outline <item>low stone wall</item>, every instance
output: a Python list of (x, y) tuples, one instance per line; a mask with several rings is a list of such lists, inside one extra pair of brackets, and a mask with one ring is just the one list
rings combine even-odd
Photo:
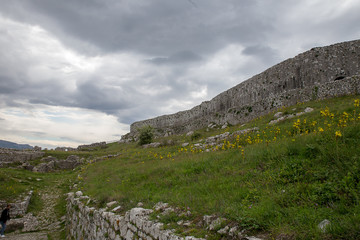
[(0, 148), (0, 167), (6, 167), (11, 164), (16, 163), (23, 163), (27, 161), (36, 159), (44, 156), (45, 153), (40, 151), (25, 150), (21, 150), (7, 149)]
[(80, 160), (80, 157), (76, 155), (71, 155), (64, 159), (58, 159), (55, 157), (50, 156), (40, 159), (41, 163), (35, 166), (33, 166), (28, 163), (24, 163), (21, 167), (28, 170), (35, 172), (43, 172), (41, 173), (48, 172), (52, 172), (62, 170), (70, 170), (84, 163), (86, 159), (82, 158)]
[(3, 200), (0, 200), (0, 209), (4, 209), (9, 203), (12, 206), (10, 210), (10, 215), (11, 219), (7, 222), (6, 231), (6, 232), (21, 231), (25, 232), (32, 231), (39, 231), (38, 224), (39, 226), (38, 221), (36, 217), (31, 213), (27, 213), (28, 208), (33, 192), (34, 191), (30, 191), (24, 196), (26, 197), (20, 196), (19, 199), (11, 202), (7, 202)]
[(13, 216), (24, 216), (26, 213), (33, 193), (33, 191), (30, 191), (23, 200), (16, 201), (16, 202), (12, 204), (12, 207), (11, 212)]
[(97, 142), (99, 143), (94, 143), (87, 145), (79, 145), (77, 148), (77, 150), (81, 151), (82, 150), (86, 150), (97, 147), (106, 147), (106, 142)]
[(85, 202), (89, 202), (89, 197), (83, 196), (81, 192), (69, 193), (67, 199), (67, 230), (68, 232), (67, 239), (76, 239), (99, 240), (105, 239), (118, 240), (124, 239), (129, 240), (137, 239), (152, 240), (201, 240), (191, 236), (181, 237), (174, 234), (174, 230), (163, 230), (163, 224), (161, 223), (149, 220), (149, 215), (154, 211), (150, 209), (138, 208), (134, 208), (128, 211), (123, 215), (118, 215), (112, 212), (108, 212), (103, 210), (99, 210), (87, 206)]
[(33, 192), (34, 191), (29, 191), (29, 192), (25, 197), (15, 201), (16, 202), (8, 202), (1, 200), (0, 201), (0, 209), (4, 209), (7, 205), (8, 204), (12, 205), (11, 206), (10, 214), (11, 218), (14, 218), (19, 216), (23, 216), (26, 214), (28, 206), (30, 202)]

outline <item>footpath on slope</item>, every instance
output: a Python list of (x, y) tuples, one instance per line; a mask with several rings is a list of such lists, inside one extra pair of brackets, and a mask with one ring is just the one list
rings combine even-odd
[(46, 188), (37, 190), (41, 200), (42, 205), (40, 211), (36, 215), (33, 222), (29, 224), (34, 225), (33, 229), (37, 232), (28, 232), (22, 233), (14, 232), (6, 234), (5, 231), (6, 238), (3, 239), (20, 240), (41, 240), (54, 239), (61, 239), (61, 233), (64, 229), (64, 225), (61, 224), (65, 221), (65, 216), (58, 218), (57, 214), (55, 209), (59, 199), (63, 197), (62, 194), (63, 194), (60, 187), (62, 184), (62, 180), (54, 182), (54, 184)]

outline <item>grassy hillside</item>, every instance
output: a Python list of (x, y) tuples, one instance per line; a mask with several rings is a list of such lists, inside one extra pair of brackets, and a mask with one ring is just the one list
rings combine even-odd
[[(315, 111), (279, 123), (271, 126), (267, 124), (273, 117), (273, 113), (240, 127), (235, 126), (222, 130), (208, 131), (204, 130), (198, 132), (202, 138), (226, 131), (231, 132), (256, 126), (259, 132), (239, 136), (227, 141), (216, 151), (206, 152), (196, 149), (191, 145), (181, 148), (180, 143), (191, 141), (191, 137), (181, 136), (172, 137), (172, 141), (178, 144), (154, 149), (143, 149), (135, 144), (112, 144), (107, 150), (121, 153), (120, 157), (106, 161), (88, 165), (81, 170), (81, 187), (84, 192), (98, 199), (101, 204), (115, 199), (119, 201), (127, 208), (134, 207), (138, 201), (150, 206), (160, 201), (168, 202), (172, 205), (186, 209), (191, 209), (194, 219), (206, 214), (216, 214), (237, 223), (250, 231), (259, 232), (266, 232), (269, 238), (281, 235), (287, 238), (357, 238), (360, 230), (359, 186), (360, 172), (360, 111), (357, 95), (329, 100), (303, 104), (279, 110), (285, 113), (297, 113), (310, 106)], [(327, 234), (320, 233), (316, 226), (324, 219), (329, 219), (333, 226)], [(200, 138), (192, 143), (201, 142)], [(173, 222), (179, 219), (174, 217)]]
[[(228, 219), (229, 223), (237, 224), (250, 233), (263, 233), (267, 238), (298, 239), (357, 239), (360, 231), (360, 209), (359, 205), (360, 191), (360, 117), (359, 96), (347, 96), (324, 101), (316, 101), (277, 110), (287, 114), (301, 113), (307, 107), (311, 107), (315, 111), (271, 125), (267, 124), (274, 118), (275, 112), (241, 126), (232, 126), (226, 129), (205, 129), (196, 132), (197, 138), (183, 135), (154, 140), (165, 144), (161, 148), (144, 149), (135, 143), (127, 144), (111, 143), (104, 149), (97, 149), (91, 152), (80, 152), (83, 157), (91, 157), (119, 154), (119, 156), (83, 166), (74, 173), (67, 172), (57, 173), (71, 179), (77, 174), (78, 189), (96, 199), (99, 207), (112, 200), (118, 200), (126, 211), (140, 202), (144, 203), (145, 207), (151, 207), (159, 201), (168, 202), (172, 206), (190, 210), (193, 214), (190, 218), (195, 224), (179, 231), (198, 236), (204, 236), (204, 231), (196, 225), (203, 215), (215, 214)], [(259, 131), (232, 137), (208, 152), (204, 149), (198, 149), (194, 144), (204, 141), (207, 137), (219, 134), (227, 131), (231, 133), (241, 129), (253, 128), (258, 127)], [(331, 220), (331, 228), (326, 233), (319, 232), (317, 225), (325, 219)], [(176, 227), (176, 221), (181, 219), (174, 214), (161, 219), (171, 227)], [(48, 155), (63, 157), (71, 153), (48, 151)], [(10, 170), (10, 175), (31, 174), (18, 170)], [(0, 178), (5, 178), (5, 170), (0, 169)], [(219, 239), (223, 236), (214, 234), (208, 238)], [(189, 146), (181, 147), (183, 142), (189, 142)], [(0, 186), (0, 192), (4, 191), (6, 186)], [(52, 174), (43, 174), (44, 178)]]

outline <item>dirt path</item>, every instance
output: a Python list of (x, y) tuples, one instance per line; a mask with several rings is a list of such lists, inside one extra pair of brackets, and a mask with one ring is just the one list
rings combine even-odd
[(62, 197), (61, 195), (62, 193), (57, 184), (57, 185), (53, 186), (53, 187), (40, 190), (39, 193), (44, 204), (42, 210), (37, 214), (37, 218), (39, 222), (39, 229), (44, 230), (54, 231), (58, 231), (61, 227), (61, 221), (57, 216), (55, 209), (58, 199)]
[[(56, 206), (63, 193), (60, 187), (62, 184), (62, 180), (55, 182), (49, 187), (37, 190), (41, 200), (42, 204), (43, 204), (40, 211), (36, 213), (30, 223), (26, 224), (23, 230), (28, 233), (13, 233), (5, 234), (7, 237), (3, 239), (36, 240), (47, 240), (49, 235), (51, 239), (61, 239), (61, 231), (63, 231), (64, 226), (62, 223), (65, 219), (64, 217), (58, 218), (56, 210)], [(31, 231), (37, 231), (35, 232), (29, 232)]]

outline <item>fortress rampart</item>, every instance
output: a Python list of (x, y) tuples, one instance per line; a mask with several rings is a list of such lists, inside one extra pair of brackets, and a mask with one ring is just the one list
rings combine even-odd
[(349, 94), (355, 94), (360, 92), (360, 40), (356, 40), (323, 47), (314, 48), (295, 57), (284, 61), (220, 94), (211, 100), (202, 103), (189, 110), (179, 112), (174, 114), (161, 116), (154, 118), (133, 123), (130, 128), (130, 133), (126, 135), (127, 139), (136, 137), (138, 129), (145, 125), (149, 125), (156, 129), (159, 134), (181, 134), (190, 131), (206, 127), (209, 123), (215, 123), (220, 125), (228, 123), (233, 125), (243, 123), (268, 113), (280, 107), (292, 105), (298, 102), (304, 102), (317, 99), (324, 99), (337, 96)]

